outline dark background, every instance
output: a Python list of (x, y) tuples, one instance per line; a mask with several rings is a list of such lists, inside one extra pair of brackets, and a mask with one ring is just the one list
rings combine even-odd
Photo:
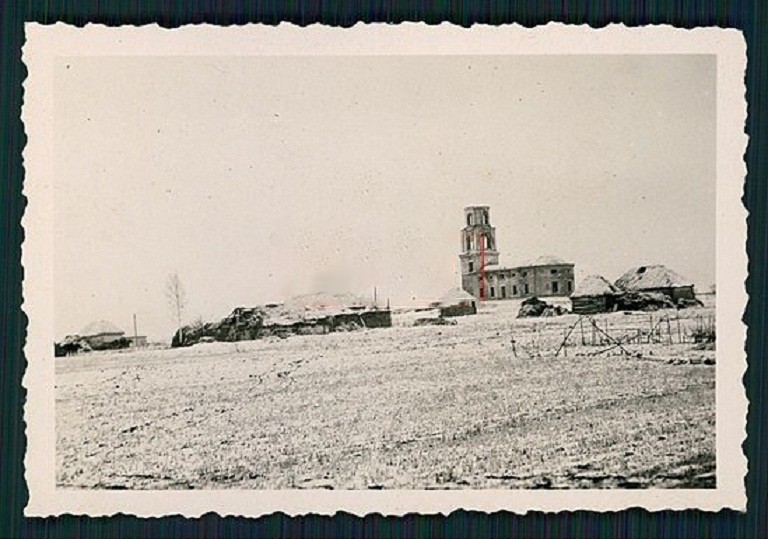
[[(768, 239), (766, 217), (768, 158), (766, 130), (768, 123), (768, 69), (766, 65), (768, 0), (703, 1), (556, 0), (487, 0), (455, 2), (422, 1), (406, 2), (301, 2), (292, 0), (248, 3), (221, 1), (16, 1), (10, 0), (0, 3), (0, 257), (0, 400), (0, 537), (259, 537), (263, 536), (368, 537), (691, 537), (768, 538), (766, 504), (768, 448), (765, 429), (767, 381), (766, 376), (765, 292)], [(310, 516), (291, 518), (279, 513), (258, 519), (222, 518), (212, 513), (197, 519), (174, 518), (144, 519), (121, 515), (109, 518), (64, 517), (43, 519), (22, 517), (28, 494), (24, 480), (23, 458), (26, 444), (23, 419), (25, 392), (20, 384), (26, 363), (22, 353), (27, 320), (21, 310), (23, 272), (20, 261), (23, 232), (20, 222), (26, 204), (21, 192), (24, 176), (21, 154), (26, 140), (20, 118), (25, 70), (21, 60), (25, 21), (82, 25), (89, 22), (109, 25), (157, 23), (167, 28), (196, 22), (226, 25), (259, 22), (275, 24), (285, 20), (301, 25), (318, 22), (336, 26), (350, 26), (357, 22), (448, 21), (465, 26), (477, 23), (499, 24), (516, 22), (528, 27), (553, 21), (602, 27), (613, 22), (629, 25), (668, 24), (684, 28), (715, 26), (742, 29), (748, 44), (747, 95), (749, 105), (746, 129), (750, 139), (746, 157), (748, 175), (743, 199), (749, 213), (748, 230), (749, 277), (746, 284), (750, 297), (744, 318), (748, 326), (747, 348), (749, 366), (744, 380), (749, 400), (748, 435), (744, 448), (750, 463), (747, 481), (748, 513), (691, 511), (651, 513), (636, 509), (615, 513), (592, 513), (528, 514), (455, 512), (447, 516), (363, 517), (341, 514), (331, 517)]]

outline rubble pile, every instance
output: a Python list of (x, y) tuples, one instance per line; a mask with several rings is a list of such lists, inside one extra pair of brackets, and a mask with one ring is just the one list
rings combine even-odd
[(324, 334), (332, 332), (351, 331), (365, 328), (392, 327), (390, 310), (371, 309), (360, 305), (346, 308), (308, 308), (300, 309), (293, 306), (288, 307), (278, 304), (248, 308), (240, 307), (219, 322), (200, 323), (184, 327), (177, 331), (172, 340), (172, 347), (188, 346), (201, 342), (209, 342), (213, 341), (230, 342), (259, 339), (272, 336), (285, 337), (292, 335), (301, 335)]
[(414, 321), (414, 326), (423, 326), (434, 325), (438, 326), (447, 325), (457, 325), (457, 321), (455, 320), (448, 319), (443, 316), (436, 317), (431, 317), (419, 318)]
[(523, 301), (517, 316), (518, 318), (529, 317), (546, 317), (563, 315), (568, 312), (564, 307), (549, 304), (536, 297), (532, 297)]
[(54, 353), (55, 357), (62, 357), (79, 354), (85, 352), (111, 350), (125, 349), (130, 347), (130, 340), (124, 337), (122, 337), (108, 341), (98, 341), (92, 340), (87, 337), (83, 337), (76, 335), (69, 335), (60, 342), (54, 344)]
[(675, 303), (665, 294), (657, 292), (638, 292), (630, 291), (617, 295), (615, 299), (616, 310), (633, 311), (653, 311), (661, 309), (674, 308), (676, 307)]

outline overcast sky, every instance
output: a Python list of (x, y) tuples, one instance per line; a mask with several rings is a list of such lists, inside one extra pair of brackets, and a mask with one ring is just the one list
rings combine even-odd
[(414, 297), (433, 299), (459, 283), (457, 250), (465, 205), (489, 204), (503, 264), (514, 264), (549, 253), (575, 262), (578, 278), (597, 272), (612, 280), (632, 266), (662, 262), (692, 280), (702, 290), (715, 281), (715, 61), (713, 56), (319, 57), (176, 58), (166, 57), (62, 59), (57, 68), (55, 96), (55, 309), (57, 337), (77, 332), (89, 322), (105, 318), (132, 333), (131, 314), (139, 316), (139, 333), (167, 341), (175, 326), (163, 292), (168, 274), (177, 271), (188, 293), (187, 318), (219, 319), (236, 307), (281, 300), (296, 294), (330, 286), (368, 295), (373, 286), (396, 304)]

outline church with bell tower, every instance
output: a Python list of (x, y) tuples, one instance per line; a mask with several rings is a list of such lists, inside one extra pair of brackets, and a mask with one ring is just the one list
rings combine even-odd
[(498, 264), (499, 253), (496, 249), (495, 228), (490, 225), (489, 206), (472, 206), (465, 208), (465, 224), (461, 234), (462, 243), (460, 256), (462, 279), (462, 288), (474, 296), (482, 299), (480, 287), (477, 275), (486, 267)]
[(497, 248), (495, 227), (490, 225), (490, 206), (469, 206), (464, 209), (464, 226), (461, 231), (460, 263), (462, 289), (480, 300), (491, 300), (521, 298), (536, 296), (568, 296), (573, 292), (574, 272), (574, 264), (553, 256), (542, 256), (524, 265), (508, 268), (499, 266), (499, 253)]

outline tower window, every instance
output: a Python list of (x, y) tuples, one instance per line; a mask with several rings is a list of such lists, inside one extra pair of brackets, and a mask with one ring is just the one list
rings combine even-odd
[(501, 286), (500, 289), (500, 294), (502, 299), (506, 298), (506, 288), (505, 286)]
[(474, 266), (473, 262), (470, 261), (468, 264), (468, 268), (469, 272), (473, 272), (474, 270)]
[(524, 292), (526, 295), (529, 294), (529, 285), (526, 283), (524, 286)]
[(556, 275), (557, 273), (557, 269), (551, 269), (551, 273), (552, 275)]
[(472, 214), (470, 213), (468, 213), (466, 217), (467, 219), (467, 226), (472, 226)]
[(554, 281), (551, 283), (552, 293), (558, 293), (558, 288), (559, 290), (558, 284), (560, 284), (556, 281)]
[(466, 239), (466, 249), (467, 251), (471, 250), (471, 239), (472, 238), (468, 237)]
[(572, 291), (572, 281), (569, 280), (567, 283), (567, 287), (569, 293), (570, 292)]
[(514, 285), (512, 287), (512, 292), (513, 296), (516, 296), (518, 293), (517, 287), (518, 286)]
[(490, 295), (493, 299), (495, 296), (495, 289), (492, 285), (490, 288)]

